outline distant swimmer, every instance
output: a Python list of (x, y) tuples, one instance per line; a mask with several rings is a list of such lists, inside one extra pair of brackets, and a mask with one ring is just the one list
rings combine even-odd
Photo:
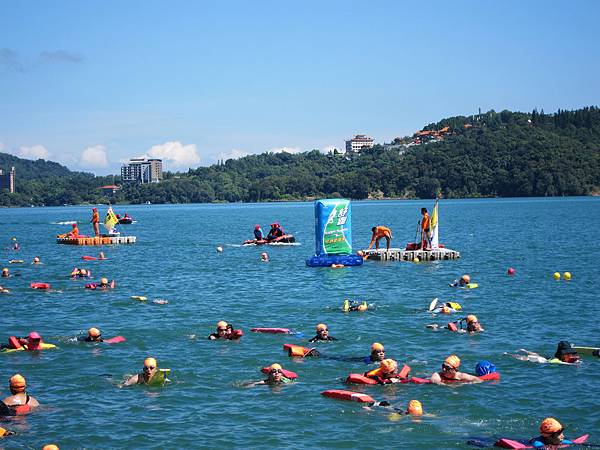
[(21, 374), (15, 374), (9, 379), (9, 384), (11, 395), (5, 398), (2, 402), (17, 414), (25, 414), (31, 409), (39, 406), (39, 402), (33, 397), (26, 393), (27, 384), (25, 379)]
[(370, 243), (368, 249), (371, 249), (374, 243), (376, 249), (379, 249), (379, 242), (382, 238), (386, 238), (386, 249), (389, 250), (390, 248), (392, 237), (392, 232), (390, 228), (383, 226), (377, 226), (372, 228), (372, 238)]
[(338, 339), (331, 336), (329, 336), (328, 329), (327, 325), (321, 323), (316, 326), (316, 336), (315, 336), (309, 340), (309, 342), (324, 341), (334, 341)]
[(18, 242), (16, 237), (12, 237), (12, 242), (11, 249), (15, 251), (19, 251), (21, 248)]
[(444, 384), (447, 382), (452, 382), (456, 381), (476, 383), (480, 383), (483, 381), (476, 376), (461, 372), (458, 372), (461, 362), (458, 356), (454, 355), (449, 355), (444, 361), (442, 365), (442, 370), (433, 374), (431, 377), (431, 382), (437, 384)]
[[(474, 315), (468, 315), (467, 317), (459, 320), (448, 323), (444, 328), (454, 332), (463, 333), (467, 333), (471, 335), (485, 331), (479, 322), (477, 317)], [(436, 332), (439, 328), (439, 324), (430, 324), (426, 326), (435, 330)]]
[[(422, 403), (419, 401), (414, 399), (409, 401), (406, 410), (393, 406), (387, 401), (376, 402), (368, 405), (367, 409), (374, 406), (383, 408), (391, 410), (393, 414), (403, 416), (422, 416), (424, 415)], [(428, 417), (432, 415), (427, 414)], [(391, 416), (390, 419), (394, 419)]]
[(9, 345), (3, 344), (2, 343), (1, 348), (6, 351), (6, 350), (17, 349), (29, 351), (37, 351), (56, 347), (52, 344), (47, 344), (43, 342), (40, 334), (32, 330), (27, 337), (19, 337), (11, 336), (9, 339)]
[(261, 255), (261, 261), (265, 262), (269, 262), (269, 257), (267, 253), (266, 252), (262, 252)]
[(572, 344), (567, 341), (559, 341), (554, 357), (544, 357), (535, 352), (529, 351), (525, 349), (520, 349), (517, 351), (523, 354), (507, 354), (519, 360), (540, 363), (567, 364), (576, 364), (580, 363), (580, 357), (577, 351), (572, 348)]
[(475, 283), (471, 283), (471, 279), (470, 275), (466, 274), (463, 274), (460, 278), (453, 281), (453, 282), (448, 285), (452, 287), (471, 288), (475, 288), (479, 286)]
[(102, 337), (101, 332), (98, 328), (93, 327), (89, 329), (88, 328), (87, 336), (82, 336), (78, 338), (79, 341), (90, 342), (103, 342), (103, 338)]
[(158, 368), (156, 359), (152, 357), (145, 358), (142, 372), (132, 376), (121, 385), (123, 387), (139, 384), (151, 385), (158, 384), (163, 384), (167, 381), (171, 381), (166, 378), (165, 373), (169, 373), (163, 370)]
[(5, 278), (6, 278), (10, 277), (10, 273), (8, 268), (3, 268), (2, 271), (1, 276)]
[(236, 340), (240, 338), (243, 334), (242, 330), (234, 330), (233, 326), (224, 321), (219, 321), (216, 326), (216, 333), (211, 333), (208, 337), (209, 340), (216, 340), (220, 339), (225, 340)]
[(70, 275), (70, 277), (74, 279), (81, 278), (91, 278), (91, 271), (88, 270), (84, 268), (80, 268), (74, 267)]
[(362, 301), (350, 300), (346, 299), (343, 304), (342, 309), (344, 312), (357, 311), (362, 312), (367, 311), (368, 307), (368, 306), (366, 301)]
[(0, 293), (10, 293), (10, 290), (0, 285)]
[(380, 343), (376, 342), (371, 345), (371, 350), (370, 355), (364, 358), (365, 365), (366, 364), (379, 363), (385, 359), (385, 353), (384, 346)]
[(116, 285), (114, 280), (113, 280), (109, 283), (108, 279), (106, 277), (102, 277), (100, 283), (89, 283), (85, 285), (85, 288), (94, 290), (97, 289), (105, 290), (109, 289), (113, 289)]
[(98, 258), (98, 260), (105, 260), (106, 258), (103, 252), (100, 252)]
[(407, 377), (402, 375), (397, 372), (398, 366), (397, 362), (392, 359), (383, 359), (380, 363), (380, 367), (378, 368), (364, 373), (365, 377), (375, 380), (379, 384), (383, 384), (398, 383)]
[(37, 256), (35, 256), (32, 261), (32, 264), (36, 265), (41, 264), (41, 261), (39, 257)]
[(280, 364), (275, 363), (268, 367), (267, 375), (268, 373), (268, 378), (260, 381), (252, 382), (245, 384), (245, 387), (251, 387), (261, 385), (278, 385), (290, 383), (296, 378), (296, 374), (292, 372), (285, 371)]

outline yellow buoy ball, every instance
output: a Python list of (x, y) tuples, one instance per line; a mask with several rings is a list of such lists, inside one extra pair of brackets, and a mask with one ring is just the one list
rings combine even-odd
[(567, 281), (571, 279), (571, 273), (569, 272), (564, 272), (563, 277)]
[(416, 263), (420, 262), (420, 259), (417, 257), (416, 256), (413, 260), (414, 263)]
[(553, 275), (553, 277), (555, 280), (559, 280), (561, 278), (561, 274), (559, 272), (555, 272)]

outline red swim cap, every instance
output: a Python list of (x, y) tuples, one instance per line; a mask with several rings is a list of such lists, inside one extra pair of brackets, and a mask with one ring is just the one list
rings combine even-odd
[(28, 338), (32, 340), (39, 339), (41, 339), (41, 337), (37, 332), (33, 331), (29, 333)]

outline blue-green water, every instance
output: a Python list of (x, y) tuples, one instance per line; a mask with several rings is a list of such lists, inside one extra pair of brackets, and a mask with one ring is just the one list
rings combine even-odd
[[(590, 442), (600, 442), (599, 359), (586, 358), (579, 367), (525, 363), (502, 354), (523, 347), (550, 356), (559, 340), (567, 339), (579, 345), (599, 346), (598, 302), (600, 202), (592, 198), (443, 201), (440, 210), (441, 242), (463, 254), (461, 260), (419, 264), (367, 262), (361, 267), (334, 270), (307, 268), (303, 260), (314, 252), (312, 203), (155, 206), (131, 206), (126, 209), (138, 222), (122, 229), (139, 237), (135, 245), (103, 248), (109, 260), (82, 264), (81, 254), (97, 254), (99, 247), (58, 246), (53, 236), (71, 228), (57, 223), (77, 219), (81, 231), (91, 233), (90, 207), (0, 209), (0, 242), (4, 248), (15, 235), (23, 247), (21, 252), (2, 251), (2, 261), (16, 276), (0, 281), (12, 294), (1, 294), (0, 339), (36, 330), (61, 349), (37, 353), (0, 354), (0, 395), (8, 396), (8, 378), (17, 371), (26, 376), (30, 393), (43, 404), (39, 411), (20, 420), (1, 423), (19, 434), (0, 442), (7, 448), (40, 448), (44, 443), (57, 442), (63, 448), (366, 448), (464, 448), (469, 436), (532, 437), (541, 418), (555, 415), (567, 428), (567, 437), (591, 432)], [(472, 372), (478, 359), (493, 360), (502, 374), (501, 382), (448, 387), (411, 385), (353, 387), (403, 407), (411, 398), (419, 399), (433, 418), (390, 420), (385, 412), (363, 410), (359, 404), (330, 400), (319, 395), (322, 390), (346, 387), (339, 381), (349, 373), (368, 370), (365, 364), (322, 359), (290, 360), (282, 350), (282, 343), (306, 344), (318, 322), (325, 322), (338, 341), (317, 346), (330, 355), (367, 356), (371, 342), (383, 342), (388, 356), (410, 365), (414, 376), (425, 376), (437, 370), (445, 357), (454, 352), (462, 358), (464, 370)], [(371, 226), (380, 224), (392, 227), (395, 247), (414, 240), (420, 207), (433, 205), (411, 201), (353, 202), (353, 234), (355, 249), (368, 246)], [(476, 313), (487, 332), (471, 337), (443, 331), (433, 332), (424, 326), (437, 320), (425, 311), (432, 297), (461, 302), (466, 313)], [(264, 226), (277, 219), (303, 245), (267, 249), (272, 261), (260, 263), (260, 248), (234, 246), (251, 236), (255, 222)], [(115, 387), (126, 374), (136, 373), (147, 355), (155, 355), (161, 367), (171, 367), (173, 383), (161, 389)], [(297, 383), (279, 388), (242, 388), (242, 382), (261, 379), (260, 368), (277, 361), (300, 375)], [(117, 280), (115, 291), (92, 293), (67, 277), (74, 266), (90, 268), (96, 279), (102, 276)], [(92, 326), (101, 328), (105, 337), (122, 334), (128, 342), (112, 346), (75, 344), (68, 339)], [(206, 341), (218, 320), (227, 320), (246, 332), (240, 342)], [(375, 308), (365, 313), (342, 314), (340, 307), (345, 297), (368, 300)], [(305, 337), (249, 333), (254, 326), (289, 327), (303, 332)], [(462, 273), (470, 273), (480, 289), (458, 292), (447, 285)], [(64, 293), (32, 291), (28, 286), (30, 281), (46, 281)], [(130, 300), (131, 294), (169, 300), (167, 306)], [(573, 273), (571, 282), (552, 280), (554, 271)], [(25, 259), (26, 265), (7, 265), (10, 258)], [(44, 261), (40, 267), (28, 264), (37, 255)], [(515, 277), (505, 275), (510, 265), (516, 269)], [(215, 252), (216, 245), (224, 245), (224, 253)]]

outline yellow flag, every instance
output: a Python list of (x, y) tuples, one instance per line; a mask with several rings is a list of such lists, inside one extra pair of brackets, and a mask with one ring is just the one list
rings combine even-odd
[(104, 223), (105, 226), (108, 231), (112, 230), (118, 222), (118, 220), (111, 206), (109, 206)]

